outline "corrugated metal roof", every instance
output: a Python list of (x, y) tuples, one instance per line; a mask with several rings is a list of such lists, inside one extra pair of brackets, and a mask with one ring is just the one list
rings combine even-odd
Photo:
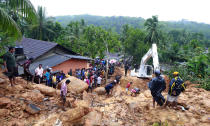
[(16, 45), (20, 45), (23, 46), (24, 50), (24, 54), (28, 57), (33, 57), (35, 59), (40, 56), (47, 52), (59, 44), (51, 42), (50, 42), (38, 40), (33, 39), (29, 38), (23, 38), (21, 42), (16, 42)]
[[(35, 69), (37, 68), (39, 64), (42, 64), (44, 70), (45, 69), (46, 69), (57, 65), (62, 63), (63, 62), (64, 62), (72, 58), (61, 55), (55, 54), (51, 56), (42, 60), (37, 61), (33, 62), (30, 66), (30, 72), (34, 74)], [(23, 69), (21, 66), (19, 69), (19, 74), (23, 74)]]
[(64, 56), (76, 59), (89, 60), (91, 60), (91, 58), (83, 56), (75, 55), (63, 54)]

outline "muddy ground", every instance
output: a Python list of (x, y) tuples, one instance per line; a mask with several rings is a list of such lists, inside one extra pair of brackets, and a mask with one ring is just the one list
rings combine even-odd
[[(80, 125), (91, 126), (146, 126), (162, 124), (170, 126), (210, 126), (210, 93), (204, 89), (196, 88), (197, 85), (186, 82), (188, 86), (185, 92), (180, 95), (178, 102), (185, 104), (190, 110), (183, 110), (179, 109), (177, 110), (169, 108), (163, 108), (158, 106), (155, 108), (152, 107), (152, 98), (150, 92), (147, 88), (147, 83), (149, 80), (145, 79), (141, 79), (134, 77), (127, 76), (129, 77), (122, 76), (121, 80), (119, 85), (115, 86), (112, 95), (108, 97), (104, 95), (98, 95), (96, 92), (90, 93), (85, 92), (87, 86), (81, 87), (83, 83), (78, 80), (72, 79), (80, 83), (79, 92), (73, 87), (67, 88), (72, 90), (68, 94), (66, 107), (66, 111), (63, 111), (62, 105), (60, 101), (60, 97), (59, 91), (43, 85), (31, 84), (26, 84), (26, 81), (20, 78), (17, 78), (17, 85), (10, 87), (8, 79), (0, 71), (0, 126), (71, 126), (75, 125), (76, 126)], [(137, 87), (141, 89), (140, 93), (137, 97), (133, 97), (125, 93), (125, 87), (129, 80), (133, 82), (132, 88)], [(110, 79), (111, 82), (115, 75), (123, 75), (123, 70), (118, 67), (114, 74)], [(166, 99), (167, 94), (167, 90), (163, 94)], [(166, 76), (165, 78), (168, 85), (169, 80)], [(77, 86), (76, 84), (72, 86)]]

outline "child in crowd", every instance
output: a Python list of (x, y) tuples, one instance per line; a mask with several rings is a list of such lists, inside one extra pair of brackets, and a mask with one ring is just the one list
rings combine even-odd
[(129, 89), (132, 84), (132, 82), (129, 82), (126, 87), (126, 95)]
[(131, 89), (131, 96), (132, 96), (136, 97), (138, 93), (139, 94), (140, 93), (140, 89), (138, 88), (135, 88)]
[(102, 75), (98, 76), (97, 81), (97, 86), (100, 87), (101, 86), (102, 76), (100, 76)]
[(46, 86), (50, 86), (50, 69), (47, 69), (47, 72), (45, 73), (46, 81)]
[(53, 74), (52, 79), (52, 84), (53, 88), (56, 88), (57, 83), (56, 74)]

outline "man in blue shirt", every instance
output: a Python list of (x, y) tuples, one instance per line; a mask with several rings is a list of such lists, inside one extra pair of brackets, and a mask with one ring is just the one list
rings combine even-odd
[(113, 88), (117, 81), (115, 79), (113, 82), (105, 86), (105, 91), (106, 89), (107, 97), (110, 93), (110, 92)]
[(155, 70), (155, 76), (157, 76), (153, 78), (149, 83), (149, 87), (151, 91), (151, 95), (153, 96), (153, 107), (155, 107), (155, 102), (161, 106), (165, 103), (165, 98), (162, 96), (161, 92), (165, 90), (166, 88), (166, 84), (164, 78), (159, 75), (161, 74), (159, 70)]

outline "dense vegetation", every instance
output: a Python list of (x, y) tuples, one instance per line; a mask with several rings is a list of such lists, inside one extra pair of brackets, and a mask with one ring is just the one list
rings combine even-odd
[[(57, 22), (61, 23), (62, 26), (67, 26), (69, 22), (74, 21), (79, 21), (82, 19), (84, 19), (86, 21), (87, 25), (91, 25), (100, 26), (103, 28), (108, 29), (113, 29), (111, 30), (118, 32), (116, 33), (120, 33), (121, 29), (123, 25), (128, 24), (133, 27), (143, 29), (144, 27), (144, 25), (145, 19), (144, 19), (140, 17), (124, 17), (120, 16), (116, 17), (115, 16), (109, 17), (98, 16), (90, 15), (76, 15), (72, 16), (58, 16), (54, 17)], [(176, 21), (160, 21), (159, 23), (161, 27), (162, 30), (168, 32), (172, 30), (184, 30), (187, 32), (201, 33), (202, 34), (207, 38), (210, 39), (210, 25), (208, 24), (193, 22), (194, 21), (181, 20), (181, 21), (174, 22)]]
[[(200, 83), (203, 88), (210, 90), (209, 76), (210, 72), (209, 64), (210, 62), (210, 58), (209, 49), (207, 50), (210, 44), (207, 34), (208, 30), (200, 33), (199, 28), (192, 31), (193, 27), (186, 28), (188, 27), (174, 26), (168, 27), (168, 25), (174, 25), (169, 23), (168, 24), (164, 22), (159, 22), (157, 16), (151, 16), (153, 17), (146, 20), (140, 18), (118, 17), (104, 17), (92, 16), (90, 20), (88, 16), (80, 20), (80, 18), (72, 16), (77, 21), (70, 21), (64, 26), (55, 20), (55, 18), (45, 16), (45, 9), (39, 6), (36, 15), (37, 16), (36, 21), (29, 20), (18, 20), (17, 16), (12, 16), (18, 13), (7, 13), (11, 18), (15, 24), (21, 30), (17, 31), (19, 36), (19, 31), (26, 37), (42, 40), (55, 42), (65, 47), (78, 53), (79, 54), (93, 58), (99, 57), (103, 59), (107, 52), (120, 52), (125, 58), (132, 59), (130, 64), (139, 64), (142, 56), (146, 53), (151, 46), (152, 43), (157, 43), (158, 47), (159, 58), (161, 63), (170, 64), (177, 67), (170, 70), (175, 70), (180, 72), (184, 79), (186, 79)], [(0, 33), (0, 42), (1, 54), (5, 53), (5, 48), (19, 38), (15, 35), (9, 34), (10, 29), (3, 29)], [(2, 6), (2, 10), (8, 10), (8, 6)], [(6, 19), (0, 26), (5, 28)], [(5, 5), (5, 4), (0, 1), (1, 5)], [(169, 71), (169, 76), (172, 71)]]

